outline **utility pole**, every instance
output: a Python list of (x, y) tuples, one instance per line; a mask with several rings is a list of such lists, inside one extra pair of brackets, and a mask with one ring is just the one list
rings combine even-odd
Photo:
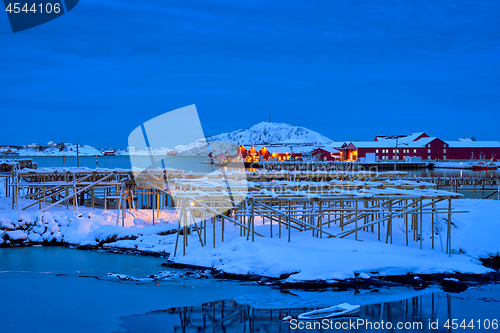
[(76, 154), (77, 152), (77, 167), (79, 167), (79, 145), (77, 140)]
[(396, 139), (395, 151), (394, 166), (394, 170), (395, 172), (397, 167), (398, 151), (398, 141), (399, 137), (396, 136), (395, 141)]
[[(389, 135), (384, 137), (386, 137), (386, 139), (395, 139), (396, 144), (395, 147), (394, 164), (394, 170), (395, 172), (397, 167), (398, 149), (398, 142), (399, 138), (404, 137), (406, 136), (404, 135)], [(406, 145), (408, 144), (402, 143)]]

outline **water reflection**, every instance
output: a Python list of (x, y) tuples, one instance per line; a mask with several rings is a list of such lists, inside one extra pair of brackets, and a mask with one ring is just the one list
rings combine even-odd
[(475, 171), (470, 169), (450, 169), (437, 168), (433, 169), (426, 169), (406, 170), (402, 170), (407, 172), (410, 177), (460, 177), (465, 178), (465, 177), (488, 178), (500, 178), (500, 169), (494, 170), (479, 170)]
[[(496, 284), (458, 294), (451, 294), (440, 291), (434, 292), (396, 301), (362, 305), (358, 318), (343, 318), (332, 321), (322, 321), (318, 322), (293, 320), (290, 322), (281, 320), (289, 315), (296, 319), (298, 314), (314, 309), (307, 307), (294, 307), (274, 309), (256, 307), (249, 304), (241, 304), (231, 300), (204, 303), (200, 306), (180, 307), (138, 315), (123, 317), (121, 327), (127, 332), (280, 332), (322, 332), (343, 329), (356, 332), (391, 331), (398, 331), (398, 324), (407, 331), (414, 332), (447, 332), (452, 330), (445, 325), (448, 319), (450, 324), (454, 318), (458, 324), (465, 323), (464, 327), (460, 327), (461, 331), (482, 330), (478, 328), (479, 319), (483, 326), (487, 321), (491, 324), (500, 312), (500, 288)], [(469, 327), (472, 320), (475, 328)]]

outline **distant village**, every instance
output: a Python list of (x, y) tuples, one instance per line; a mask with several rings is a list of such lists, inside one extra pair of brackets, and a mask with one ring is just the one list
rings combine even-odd
[(18, 156), (20, 150), (26, 149), (42, 151), (51, 148), (53, 149), (56, 148), (60, 151), (66, 150), (66, 143), (62, 142), (58, 143), (51, 141), (45, 146), (41, 145), (37, 143), (34, 143), (27, 145), (20, 146), (16, 145), (0, 145), (0, 154), (4, 156)]
[(83, 156), (103, 155), (103, 151), (95, 148), (89, 145), (80, 145), (64, 142), (57, 143), (53, 141), (49, 141), (46, 145), (35, 143), (20, 146), (18, 145), (0, 145), (0, 156), (10, 157), (21, 156), (68, 156), (75, 155), (79, 152)]

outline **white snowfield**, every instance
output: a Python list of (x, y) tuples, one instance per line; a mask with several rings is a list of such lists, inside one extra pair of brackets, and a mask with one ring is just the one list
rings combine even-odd
[[(491, 272), (476, 259), (500, 254), (500, 217), (500, 202), (495, 200), (453, 199), (454, 210), (469, 212), (453, 214), (452, 239), (453, 254), (450, 258), (444, 251), (445, 234), (436, 237), (436, 249), (431, 249), (431, 227), (430, 216), (424, 216), (424, 231), (423, 250), (419, 250), (417, 242), (410, 241), (410, 247), (406, 246), (403, 220), (395, 220), (393, 245), (376, 240), (376, 233), (360, 232), (358, 236), (363, 241), (356, 241), (350, 236), (345, 239), (311, 237), (310, 232), (291, 231), (291, 243), (287, 242), (286, 231), (283, 225), (283, 238), (278, 239), (278, 224), (273, 224), (273, 238), (269, 237), (269, 221), (256, 221), (256, 231), (266, 237), (256, 237), (254, 242), (239, 236), (239, 228), (226, 222), (225, 242), (221, 241), (220, 224), (217, 228), (217, 236), (214, 249), (212, 241), (212, 228), (208, 222), (207, 238), (208, 245), (201, 248), (196, 231), (191, 233), (185, 257), (182, 253), (182, 243), (180, 242), (177, 256), (168, 258), (178, 263), (202, 266), (236, 274), (254, 274), (271, 277), (278, 277), (283, 274), (291, 274), (287, 281), (293, 282), (315, 280), (337, 280), (355, 277), (354, 273), (361, 273), (360, 277), (408, 274), (451, 273), (455, 272), (480, 274)], [(0, 200), (0, 243), (60, 241), (76, 245), (101, 245), (105, 247), (140, 250), (169, 254), (174, 252), (178, 219), (175, 211), (163, 211), (153, 224), (151, 210), (128, 211), (124, 227), (117, 225), (116, 211), (78, 207), (79, 213), (58, 206), (43, 214), (34, 207), (19, 214), (11, 208), (10, 198), (1, 196)], [(440, 229), (445, 230), (445, 222), (441, 220)], [(332, 229), (339, 228), (332, 224)]]
[(270, 143), (278, 143), (286, 141), (293, 142), (300, 140), (322, 146), (332, 144), (332, 140), (316, 132), (303, 127), (290, 125), (291, 124), (270, 122), (265, 121), (257, 124), (248, 129), (243, 129), (227, 133), (216, 135), (208, 138), (209, 142), (217, 141), (222, 142), (233, 142), (239, 145), (248, 145)]

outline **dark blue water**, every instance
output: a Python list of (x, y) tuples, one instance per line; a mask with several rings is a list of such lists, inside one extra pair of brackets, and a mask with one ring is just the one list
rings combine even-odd
[[(212, 172), (211, 166), (202, 162), (207, 162), (207, 158), (200, 156), (159, 156), (154, 157), (152, 162), (150, 156), (134, 156), (134, 160), (145, 167), (155, 163), (158, 167), (162, 167), (162, 158), (164, 161), (164, 167), (196, 172)], [(79, 166), (93, 169), (97, 168), (122, 169), (132, 169), (131, 161), (129, 156), (100, 156), (98, 157), (90, 156), (79, 157)], [(31, 159), (37, 163), (38, 168), (51, 167), (77, 167), (77, 157), (51, 157), (24, 157)]]
[[(432, 170), (425, 169), (413, 170), (405, 170), (409, 176), (424, 177), (495, 177), (500, 178), (500, 170), (491, 170), (475, 171), (467, 169), (445, 169), (437, 168)], [(208, 172), (212, 171), (211, 167), (203, 162), (207, 162), (207, 158), (202, 156), (155, 156), (158, 167), (161, 167), (161, 160), (163, 159), (166, 167), (197, 172)], [(99, 168), (108, 168), (112, 169), (116, 168), (129, 169), (131, 168), (130, 156), (102, 156), (98, 157), (88, 156), (78, 158), (80, 159), (79, 165), (83, 167), (96, 168), (96, 161)], [(27, 157), (36, 162), (39, 168), (44, 167), (72, 167), (76, 166), (76, 157), (54, 157)], [(150, 156), (133, 156), (146, 165), (150, 164)]]
[[(264, 308), (231, 300), (210, 302), (193, 306), (182, 306), (131, 316), (122, 317), (121, 332), (232, 332), (236, 333), (253, 332), (332, 332), (336, 331), (359, 332), (395, 332), (399, 331), (418, 332), (499, 332), (500, 308), (500, 285), (488, 285), (458, 294), (451, 294), (440, 291), (434, 292), (421, 291), (421, 295), (387, 302), (376, 302), (376, 294), (386, 293), (384, 289), (371, 291), (375, 299), (375, 303), (361, 305), (359, 314), (348, 317), (313, 321), (297, 321), (297, 314), (314, 309), (297, 305), (283, 308)], [(287, 322), (282, 319), (289, 315), (295, 318)]]
[[(164, 259), (158, 258), (120, 255), (55, 247), (0, 249), (0, 283), (2, 287), (0, 302), (0, 332), (139, 332), (313, 332), (334, 331), (329, 329), (298, 329), (300, 324), (281, 321), (284, 316), (291, 315), (295, 317), (302, 312), (346, 302), (362, 305), (358, 316), (340, 321), (359, 320), (376, 325), (382, 321), (393, 325), (422, 323), (422, 330), (413, 326), (412, 332), (450, 332), (445, 326), (447, 320), (456, 319), (457, 326), (464, 322), (468, 325), (474, 324), (475, 328), (468, 327), (455, 331), (499, 331), (492, 328), (495, 320), (500, 319), (500, 285), (489, 285), (473, 288), (458, 294), (451, 294), (435, 289), (414, 290), (410, 288), (400, 287), (353, 291), (308, 291), (281, 289), (241, 282), (181, 277), (160, 281), (145, 280), (149, 275), (168, 270), (160, 266)], [(398, 329), (368, 329), (362, 325), (355, 332), (394, 332)], [(138, 278), (135, 280), (122, 280), (111, 277), (106, 273), (114, 273)], [(438, 324), (439, 330), (429, 330), (429, 322)], [(170, 269), (170, 273), (175, 274), (182, 271)]]

